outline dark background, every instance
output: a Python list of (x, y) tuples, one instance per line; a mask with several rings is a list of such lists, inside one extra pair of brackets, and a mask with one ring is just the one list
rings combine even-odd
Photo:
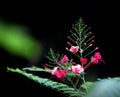
[[(56, 50), (63, 52), (66, 45), (66, 36), (69, 35), (69, 30), (71, 29), (71, 25), (75, 23), (75, 21), (79, 19), (81, 17), (83, 18), (84, 22), (90, 26), (93, 33), (96, 37), (96, 41), (99, 46), (101, 54), (102, 54), (103, 58), (106, 63), (101, 65), (93, 66), (93, 69), (90, 69), (91, 71), (95, 69), (96, 74), (92, 74), (100, 78), (111, 77), (119, 76), (120, 73), (119, 70), (119, 28), (118, 15), (119, 11), (117, 7), (113, 2), (109, 3), (93, 1), (91, 0), (81, 1), (79, 0), (79, 2), (69, 2), (71, 1), (65, 2), (41, 2), (30, 5), (28, 4), (23, 6), (23, 5), (16, 4), (16, 6), (4, 7), (0, 10), (0, 16), (2, 20), (9, 22), (17, 23), (21, 25), (23, 25), (29, 28), (30, 30), (30, 34), (38, 40), (41, 42), (44, 47), (45, 51), (44, 53), (46, 54), (51, 46), (53, 48)], [(4, 95), (3, 97), (7, 96), (7, 95), (15, 97), (18, 96), (25, 96), (33, 97), (40, 96), (40, 97), (44, 96), (53, 97), (57, 94), (62, 96), (62, 94), (56, 92), (50, 89), (44, 87), (18, 74), (7, 72), (6, 73), (6, 68), (7, 66), (12, 67), (25, 67), (29, 62), (21, 57), (13, 56), (8, 53), (4, 50), (0, 48), (0, 61), (0, 95)], [(42, 59), (36, 64), (41, 64)], [(22, 66), (20, 65), (23, 64)]]

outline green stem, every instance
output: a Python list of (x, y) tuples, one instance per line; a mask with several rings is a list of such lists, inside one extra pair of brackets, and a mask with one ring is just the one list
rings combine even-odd
[(82, 77), (83, 83), (85, 83), (85, 79), (84, 72), (83, 70), (83, 76)]
[(76, 88), (77, 87), (80, 79), (78, 77), (75, 84)]
[(78, 91), (77, 87), (75, 85), (69, 77), (66, 77), (67, 79), (71, 84), (74, 89)]

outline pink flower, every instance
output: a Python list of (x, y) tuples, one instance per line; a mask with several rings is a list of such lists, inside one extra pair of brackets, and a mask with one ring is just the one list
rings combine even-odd
[(100, 52), (96, 52), (94, 55), (94, 56), (91, 57), (91, 62), (94, 64), (98, 64), (99, 62), (102, 58), (102, 55), (101, 57)]
[(98, 64), (99, 62), (99, 60), (93, 56), (91, 58), (91, 62), (94, 64)]
[(56, 77), (60, 79), (65, 77), (67, 73), (65, 70), (60, 69), (60, 71), (59, 69), (56, 73)]
[(58, 67), (54, 67), (54, 68), (51, 73), (53, 74), (51, 75), (56, 75), (57, 71), (58, 71)]
[(70, 51), (73, 53), (77, 53), (79, 48), (79, 46), (71, 46)]
[(61, 58), (61, 62), (63, 62), (63, 63), (68, 61), (68, 59), (67, 55), (64, 55), (62, 59)]
[(58, 78), (60, 79), (65, 77), (67, 73), (66, 71), (58, 68), (59, 67), (54, 67), (54, 68), (51, 73), (53, 74), (51, 75), (54, 75)]
[(80, 66), (82, 65), (77, 64), (76, 66), (72, 66), (71, 69), (74, 73), (79, 74), (77, 73), (81, 73), (85, 70)]
[(80, 58), (80, 61), (82, 65), (85, 65), (87, 62), (88, 61), (87, 58)]
[(94, 58), (101, 59), (102, 57), (100, 54), (100, 52), (96, 52), (94, 55)]

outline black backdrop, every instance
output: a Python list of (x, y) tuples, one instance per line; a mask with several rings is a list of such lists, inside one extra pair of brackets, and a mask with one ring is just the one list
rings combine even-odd
[[(98, 3), (100, 2), (93, 1), (65, 2), (47, 2), (47, 1), (43, 3), (41, 2), (35, 4), (22, 6), (17, 4), (15, 7), (2, 7), (0, 15), (1, 19), (8, 22), (12, 22), (17, 23), (21, 25), (27, 26), (31, 31), (30, 34), (37, 39), (44, 45), (45, 53), (47, 53), (48, 49), (51, 47), (64, 52), (64, 48), (66, 44), (66, 36), (69, 35), (69, 31), (71, 27), (72, 24), (81, 17), (82, 17), (86, 24), (88, 24), (92, 29), (93, 34), (96, 36), (96, 41), (99, 46), (106, 64), (93, 67), (94, 68), (95, 68), (97, 72), (97, 76), (102, 78), (106, 77), (110, 77), (119, 76), (119, 68), (118, 70), (119, 64), (119, 39), (118, 35), (119, 29), (119, 25), (117, 25), (118, 21), (118, 8), (114, 7), (110, 7), (114, 5), (115, 4), (109, 4), (104, 2)], [(6, 72), (6, 68), (7, 66), (14, 67), (18, 67), (22, 64), (23, 68), (28, 62), (27, 60), (8, 54), (5, 50), (1, 49), (0, 50), (0, 54), (1, 58), (0, 65), (0, 95), (7, 96), (7, 95), (15, 97), (18, 96), (22, 96), (27, 95), (31, 97), (40, 96), (40, 97), (44, 96), (53, 97), (56, 95), (62, 96), (62, 94), (56, 92), (42, 86), (20, 75), (14, 73), (10, 73)], [(37, 63), (40, 64), (41, 62)]]

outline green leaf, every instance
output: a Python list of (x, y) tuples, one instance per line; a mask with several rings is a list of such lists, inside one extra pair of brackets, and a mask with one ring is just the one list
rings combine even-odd
[(120, 81), (120, 77), (113, 77), (112, 79)]
[(31, 71), (35, 71), (48, 72), (49, 74), (48, 70), (46, 70), (42, 68), (34, 66), (30, 67), (26, 67), (21, 70), (26, 70), (24, 71), (28, 70)]
[(92, 86), (94, 82), (86, 82), (80, 86), (82, 87), (82, 88), (86, 90), (87, 90), (91, 87), (89, 86)]
[(78, 91), (73, 88), (72, 88), (69, 86), (65, 84), (53, 81), (47, 78), (42, 78), (38, 76), (34, 75), (30, 73), (28, 73), (25, 71), (21, 70), (17, 68), (18, 69), (9, 68), (8, 66), (7, 70), (11, 72), (15, 72), (23, 75), (27, 77), (32, 80), (33, 80), (38, 83), (42, 85), (57, 91), (62, 93), (68, 96), (69, 97), (82, 97), (78, 94), (80, 94), (80, 91)]
[(85, 97), (120, 97), (120, 81), (119, 77), (114, 77), (116, 78), (105, 78), (95, 82), (89, 89), (88, 92), (87, 92)]

